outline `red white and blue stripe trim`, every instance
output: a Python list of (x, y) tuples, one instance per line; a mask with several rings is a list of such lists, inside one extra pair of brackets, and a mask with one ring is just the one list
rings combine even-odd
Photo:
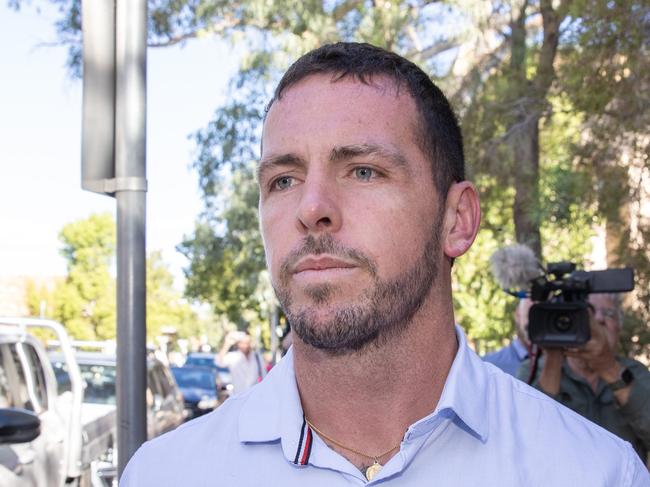
[(303, 423), (301, 429), (300, 439), (298, 445), (295, 458), (293, 463), (297, 465), (307, 465), (310, 457), (313, 440), (313, 434), (303, 415)]

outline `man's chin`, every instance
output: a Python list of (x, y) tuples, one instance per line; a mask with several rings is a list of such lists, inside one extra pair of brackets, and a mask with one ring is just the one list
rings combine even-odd
[(290, 301), (294, 306), (302, 311), (306, 310), (313, 311), (319, 314), (324, 313), (333, 313), (340, 309), (356, 306), (366, 300), (367, 293), (363, 291), (359, 293), (359, 288), (355, 288), (348, 286), (341, 286), (328, 283), (323, 283), (302, 288), (293, 292)]
[(296, 309), (292, 309), (288, 314), (289, 321), (298, 338), (304, 343), (317, 349), (338, 355), (354, 352), (360, 350), (368, 344), (376, 340), (379, 330), (372, 326), (371, 310), (358, 306), (312, 306)]

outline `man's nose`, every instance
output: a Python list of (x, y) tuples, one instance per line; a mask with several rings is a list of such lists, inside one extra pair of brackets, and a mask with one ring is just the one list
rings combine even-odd
[(303, 185), (301, 198), (297, 210), (297, 216), (296, 220), (300, 231), (305, 233), (316, 232), (326, 232), (333, 233), (340, 229), (342, 221), (342, 216), (337, 193), (335, 182), (326, 180), (325, 178), (318, 177), (308, 178)]

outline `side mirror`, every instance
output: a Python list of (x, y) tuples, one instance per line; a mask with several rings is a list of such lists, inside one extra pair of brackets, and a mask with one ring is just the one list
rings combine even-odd
[(41, 431), (41, 424), (40, 420), (36, 414), (28, 410), (15, 408), (0, 408), (0, 444), (10, 444), (31, 442), (39, 436)]
[(163, 398), (162, 396), (158, 394), (154, 394), (153, 406), (153, 410), (156, 412), (160, 411), (162, 408)]

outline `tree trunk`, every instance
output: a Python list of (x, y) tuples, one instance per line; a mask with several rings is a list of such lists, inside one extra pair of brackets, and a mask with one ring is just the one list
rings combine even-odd
[(542, 247), (540, 227), (539, 174), (539, 123), (545, 109), (548, 92), (555, 77), (554, 64), (559, 36), (559, 27), (565, 13), (568, 0), (564, 0), (557, 10), (552, 9), (552, 0), (540, 0), (540, 11), (543, 21), (543, 40), (538, 59), (534, 78), (529, 81), (526, 74), (526, 16), (527, 2), (524, 3), (517, 17), (511, 24), (511, 73), (515, 97), (513, 104), (515, 116), (509, 129), (514, 158), (515, 198), (513, 213), (516, 241), (529, 246), (540, 259), (542, 258)]
[(539, 116), (532, 116), (521, 122), (521, 128), (517, 132), (514, 144), (515, 170), (515, 198), (513, 212), (516, 240), (532, 249), (536, 256), (541, 258), (542, 254), (539, 211)]

